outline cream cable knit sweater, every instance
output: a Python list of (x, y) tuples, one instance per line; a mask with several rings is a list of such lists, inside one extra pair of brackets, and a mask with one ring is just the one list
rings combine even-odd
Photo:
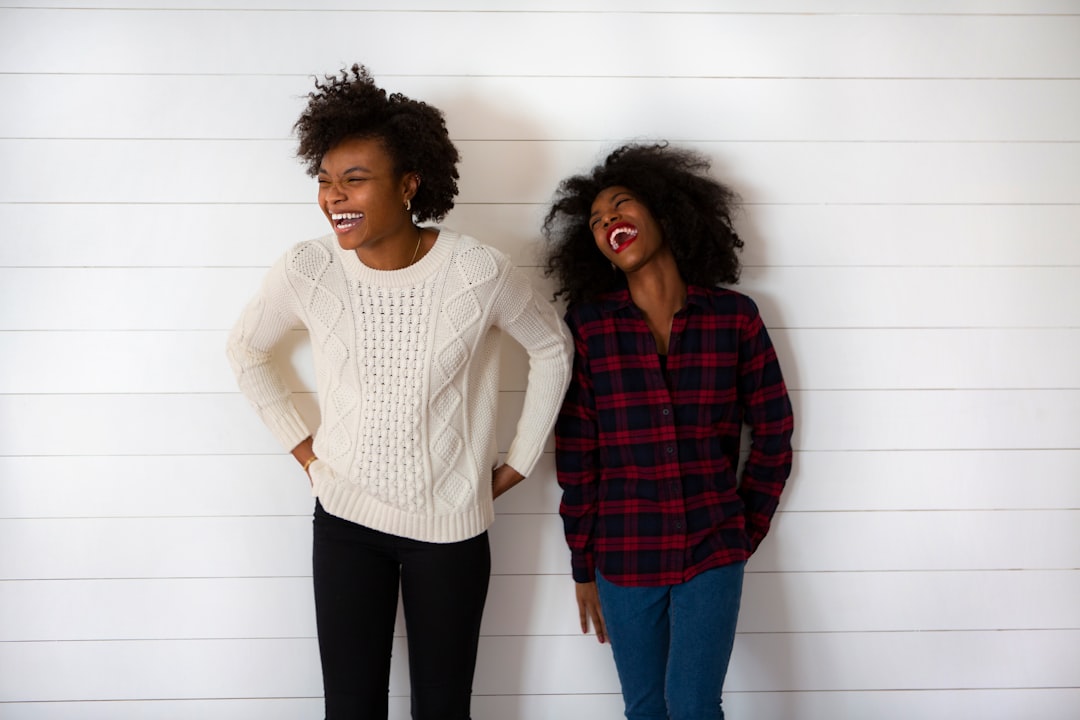
[(466, 236), (443, 230), (431, 250), (415, 264), (397, 271), (377, 271), (364, 266), (353, 252), (340, 249), (333, 235), (295, 245), (272, 268), (229, 336), (227, 352), (242, 391), (285, 450), (290, 450), (311, 434), (271, 361), (273, 347), (293, 328), (306, 327), (311, 337), (322, 423), (314, 437), (313, 489), (327, 512), (384, 532), (430, 542), (456, 542), (482, 533), (494, 519), (490, 477), (498, 458), (495, 438), (500, 330), (505, 330), (529, 352), (530, 368), (524, 406), (506, 462), (525, 476), (533, 470), (553, 426), (569, 380), (571, 349), (569, 335), (555, 310), (501, 253)]

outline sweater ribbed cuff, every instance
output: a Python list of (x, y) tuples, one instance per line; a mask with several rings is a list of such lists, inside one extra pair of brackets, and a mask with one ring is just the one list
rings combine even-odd
[(304, 420), (296, 408), (290, 403), (274, 412), (263, 412), (263, 419), (283, 449), (290, 452), (298, 445), (311, 435), (310, 431)]

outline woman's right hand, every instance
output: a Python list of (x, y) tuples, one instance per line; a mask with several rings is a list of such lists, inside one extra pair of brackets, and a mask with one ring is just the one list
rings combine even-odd
[(582, 633), (588, 633), (590, 624), (595, 628), (597, 639), (602, 645), (607, 639), (606, 628), (598, 595), (596, 581), (585, 583), (576, 583), (576, 595), (579, 611), (579, 617)]
[(313, 484), (313, 480), (310, 473), (310, 467), (317, 459), (315, 456), (313, 448), (313, 438), (309, 436), (292, 449), (291, 453), (300, 465), (309, 478), (309, 483)]
[(318, 461), (318, 457), (311, 455), (303, 464), (303, 469), (307, 475), (309, 479), (309, 484), (313, 486), (313, 479), (311, 474), (311, 470), (314, 463)]

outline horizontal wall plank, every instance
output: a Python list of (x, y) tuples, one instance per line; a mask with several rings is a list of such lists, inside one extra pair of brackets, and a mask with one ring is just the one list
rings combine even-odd
[(762, 691), (785, 690), (911, 689), (1024, 688), (1067, 688), (1075, 679), (1075, 665), (1080, 661), (1080, 631), (1041, 631), (949, 633), (870, 633), (803, 635), (767, 635), (745, 636), (737, 642), (729, 675), (730, 689)]
[(1080, 450), (1032, 450), (1028, 451), (981, 450), (967, 451), (860, 452), (850, 451), (796, 453), (792, 474), (781, 500), (781, 509), (789, 512), (842, 510), (847, 511), (883, 510), (1020, 509), (1080, 508)]
[[(0, 642), (103, 640), (120, 640), (314, 638), (316, 634), (311, 576), (288, 578), (213, 578), (129, 580), (0, 581), (0, 605), (5, 609), (0, 621)], [(82, 612), (72, 612), (72, 598), (78, 598)]]
[(0, 457), (0, 514), (7, 518), (118, 517), (160, 517), (301, 515), (311, 513), (314, 504), (307, 479), (292, 456), (283, 451), (264, 455), (211, 455), (59, 457)]
[[(789, 390), (958, 389), (1080, 389), (1080, 329), (777, 329), (770, 331)], [(226, 331), (90, 331), (80, 332), (22, 331), (0, 333), (0, 394), (171, 393), (235, 392), (237, 383), (224, 358)], [(299, 331), (279, 348), (278, 366), (292, 391), (312, 392), (316, 384), (305, 330)], [(499, 387), (522, 392), (527, 386), (528, 365), (526, 352), (504, 335)], [(1055, 348), (1055, 352), (1032, 353), (1031, 348)]]
[[(770, 535), (751, 559), (749, 567), (758, 572), (783, 571), (936, 570), (1073, 569), (1080, 565), (1080, 528), (1076, 525), (1080, 511), (1072, 510), (1008, 511), (960, 511), (833, 513), (786, 513), (774, 523)], [(1059, 548), (1048, 547), (1045, 542), (1065, 544)]]
[[(773, 330), (770, 334), (777, 351), (788, 387), (794, 389), (893, 389), (1080, 388), (1080, 329), (902, 329), (811, 329), (794, 328)], [(1036, 348), (1054, 348), (1053, 352), (1032, 352)]]
[[(11, 395), (0, 398), (0, 423), (14, 431), (6, 444), (0, 437), (0, 455), (115, 455), (231, 453), (277, 454), (283, 451), (240, 394), (228, 395), (28, 396)], [(311, 428), (318, 427), (318, 413), (313, 395), (295, 395), (295, 402)]]
[[(1080, 144), (1046, 144), (804, 143), (724, 143), (702, 142), (694, 146), (712, 159), (715, 174), (730, 183), (747, 203), (847, 203), (926, 204), (959, 203), (1076, 203), (1080, 197)], [(611, 147), (590, 143), (505, 143), (461, 143), (464, 160), (462, 200), (542, 202), (550, 200), (551, 190), (565, 175), (588, 168)], [(521, 164), (535, 169), (535, 175), (514, 174)], [(1026, 178), (1018, 185), (1017, 176)]]
[[(9, 556), (0, 562), (0, 579), (91, 578), (267, 577), (311, 575), (311, 519), (307, 517), (214, 519), (180, 518), (86, 520), (0, 520), (0, 537), (29, 542), (19, 557)], [(35, 570), (27, 563), (31, 555), (41, 561), (39, 555), (52, 557), (51, 561)]]
[[(753, 205), (744, 207), (735, 222), (746, 244), (741, 260), (747, 266), (1047, 266), (1080, 265), (1080, 243), (1073, 242), (1072, 228), (1080, 226), (1080, 204), (1059, 206), (1033, 205)], [(49, 223), (41, 222), (42, 208), (36, 204), (0, 204), (0, 224), (14, 241), (0, 244), (0, 267), (268, 267), (293, 243), (325, 234), (325, 220), (312, 200), (288, 204), (60, 204), (49, 207)], [(540, 224), (547, 207), (542, 204), (458, 204), (443, 225), (470, 234), (508, 254), (519, 267), (541, 264)], [(80, 225), (80, 233), (55, 233), (55, 226)], [(148, 242), (138, 229), (154, 226), (155, 242)]]
[(792, 393), (796, 413), (795, 446), (803, 450), (946, 449), (1074, 449), (1080, 444), (1073, 429), (1080, 420), (1080, 390), (988, 391), (957, 391), (849, 391), (829, 392), (801, 391)]
[[(769, 143), (701, 142), (694, 146), (713, 159), (716, 175), (727, 180), (748, 203), (965, 204), (1075, 204), (1080, 201), (1080, 143)], [(161, 203), (310, 203), (315, 184), (297, 165), (291, 140), (0, 140), (0, 154), (6, 157), (8, 170), (20, 181), (0, 187), (0, 202)], [(459, 141), (461, 160), (460, 203), (546, 203), (563, 177), (589, 168), (617, 143), (595, 142)], [(58, 182), (54, 168), (69, 165), (96, 168), (94, 183)], [(144, 227), (122, 227), (115, 230), (146, 232)]]
[[(227, 331), (64, 332), (26, 331), (0, 333), (0, 393), (180, 393), (233, 392), (237, 388), (235, 376), (225, 359)], [(306, 330), (298, 330), (279, 345), (277, 363), (290, 389), (299, 392), (312, 392), (317, 385)], [(528, 355), (509, 335), (502, 335), (500, 388), (523, 391), (527, 387)], [(70, 357), (80, 357), (80, 364), (73, 366)]]
[[(170, 455), (216, 453), (231, 454), (277, 454), (283, 451), (259, 420), (244, 397), (237, 393), (217, 395), (130, 395), (36, 396), (14, 395), (0, 397), (0, 422), (21, 427), (6, 440), (0, 437), (0, 455), (127, 455), (166, 454)], [(509, 451), (524, 402), (524, 392), (501, 392), (497, 400), (497, 411), (504, 421), (496, 426), (496, 443), (501, 452)], [(318, 426), (318, 408), (313, 394), (295, 394), (295, 405), (313, 432)], [(41, 435), (42, 423), (51, 427)], [(554, 450), (552, 438), (546, 448)]]
[[(317, 644), (313, 638), (300, 639), (157, 641), (62, 643), (0, 643), (0, 665), (6, 669), (0, 677), (0, 699), (7, 702), (25, 700), (130, 700), (284, 697), (319, 697), (322, 689)], [(393, 689), (397, 695), (407, 688), (406, 669), (402, 661), (404, 642), (399, 642), (395, 653)]]
[[(11, 237), (19, 240), (0, 246), (0, 266), (83, 267), (269, 267), (294, 243), (328, 234), (327, 222), (311, 197), (309, 202), (286, 204), (203, 205), (153, 204), (144, 205), (67, 203), (50, 207), (50, 223), (41, 223), (41, 208), (35, 204), (0, 204), (0, 221)], [(440, 226), (469, 234), (507, 254), (517, 266), (534, 266), (540, 264), (539, 228), (546, 208), (539, 205), (458, 205)], [(68, 235), (52, 232), (54, 226), (77, 222), (83, 227), (81, 243)], [(155, 226), (155, 242), (149, 243), (137, 229)], [(1066, 244), (1047, 243), (1044, 257), (1060, 248), (1067, 252)], [(130, 229), (117, 233), (116, 228)]]
[(961, 265), (1080, 265), (1080, 243), (1076, 243), (1067, 228), (1080, 220), (1080, 205), (1061, 206), (985, 205), (867, 205), (831, 206), (758, 205), (745, 207), (736, 225), (746, 244), (742, 261), (753, 266), (796, 265), (942, 266)]
[[(764, 15), (617, 13), (575, 14), (572, 23), (561, 13), (270, 12), (74, 10), (0, 9), (0, 24), (10, 29), (0, 65), (18, 73), (127, 73), (136, 61), (138, 72), (167, 74), (208, 73), (288, 74), (330, 71), (342, 64), (340, 49), (352, 47), (357, 24), (370, 29), (362, 59), (381, 75), (430, 73), (429, 53), (400, 53), (399, 37), (470, 37), (470, 51), (440, 54), (439, 72), (453, 75), (549, 75), (788, 77), (991, 77), (1077, 78), (1080, 74), (1080, 55), (1074, 50), (1080, 17), (920, 15)], [(633, 54), (611, 54), (596, 36), (650, 37), (648, 48)], [(190, 53), (190, 37), (200, 37), (211, 52)], [(574, 53), (553, 53), (546, 51), (555, 40)], [(992, 56), (980, 51), (988, 46), (998, 50)]]
[[(456, 140), (607, 140), (611, 138), (662, 137), (674, 141), (952, 141), (965, 142), (1074, 141), (1080, 139), (1080, 80), (960, 80), (613, 77), (417, 77), (378, 78), (385, 88), (424, 100), (445, 111), (450, 136)], [(15, 99), (0, 109), (0, 138), (287, 139), (313, 85), (311, 76), (19, 74), (0, 77), (0, 96)], [(597, 104), (596, 97), (624, 97), (617, 105)], [(503, 112), (489, 112), (496, 103)]]
[[(745, 578), (739, 633), (811, 633), (881, 631), (1016, 630), (1080, 629), (1080, 608), (1074, 600), (1080, 592), (1080, 571), (1031, 571), (762, 573), (750, 571)], [(310, 576), (279, 578), (226, 578), (18, 581), (0, 582), (0, 642), (261, 638), (313, 638), (316, 632)], [(567, 575), (493, 575), (481, 631), (482, 636), (573, 636), (580, 633), (572, 579)], [(72, 597), (77, 597), (84, 612), (70, 613)], [(396, 634), (405, 634), (400, 609)]]
[(1050, 268), (746, 268), (738, 288), (755, 299), (769, 328), (1023, 328), (1076, 327), (1080, 306), (1080, 267)]
[[(11, 457), (0, 457), (0, 517), (13, 518), (112, 517), (193, 517), (303, 515), (311, 513), (313, 505), (307, 479), (291, 455), (281, 452), (268, 455)], [(554, 454), (544, 453), (530, 478), (497, 501), (498, 513), (537, 513), (556, 512), (561, 494), (555, 482)]]
[[(1007, 511), (962, 511), (847, 513), (785, 513), (776, 520), (768, 538), (750, 562), (754, 572), (900, 571), (962, 570), (1061, 570), (1080, 566), (1079, 510)], [(21, 547), (22, 552), (0, 557), (0, 579), (182, 578), (187, 577), (299, 577), (310, 573), (310, 517), (284, 517), (55, 519), (0, 520), (0, 539), (6, 547)], [(565, 574), (570, 560), (558, 515), (507, 515), (500, 516), (491, 529), (495, 574)]]
[[(5, 297), (18, 298), (20, 303), (4, 303), (0, 308), (0, 330), (68, 329), (73, 330), (189, 330), (230, 329), (259, 287), (266, 274), (265, 268), (97, 268), (89, 271), (72, 268), (0, 268), (0, 283)], [(552, 282), (542, 277), (538, 268), (522, 268), (542, 296), (550, 297), (553, 291)]]
[[(292, 244), (327, 234), (327, 222), (312, 196), (290, 204), (142, 204), (120, 203), (101, 204), (63, 203), (49, 207), (50, 222), (42, 222), (43, 208), (36, 204), (0, 204), (0, 220), (9, 236), (19, 241), (0, 245), (0, 266), (139, 267), (270, 267)], [(55, 233), (55, 226), (81, 226), (79, 234)], [(154, 227), (154, 242), (147, 241), (146, 229)]]
[[(958, 390), (952, 391), (792, 391), (796, 415), (795, 448), (806, 451), (837, 450), (875, 450), (1078, 449), (1080, 440), (1072, 430), (1080, 420), (1080, 390)], [(239, 393), (198, 395), (0, 395), (0, 421), (7, 429), (0, 437), (0, 455), (95, 455), (276, 454), (282, 451)], [(502, 392), (499, 399), (499, 413), (504, 419), (517, 419), (525, 393)], [(314, 429), (317, 425), (314, 397), (310, 395), (295, 395), (297, 405)], [(506, 420), (496, 428), (499, 450), (508, 450), (517, 420)]]
[[(281, 452), (265, 455), (66, 456), (0, 457), (0, 517), (9, 518), (206, 517), (284, 515), (307, 515), (313, 507), (306, 480), (291, 457)], [(783, 512), (910, 510), (1080, 509), (1080, 450), (1000, 451), (882, 451), (798, 452), (780, 507)], [(529, 479), (499, 499), (496, 506), (498, 514), (540, 514), (556, 512), (562, 494), (555, 480), (554, 455), (546, 452)]]
[(230, 329), (246, 304), (257, 290), (266, 270), (262, 268), (238, 269), (109, 269), (81, 270), (69, 269), (0, 269), (0, 282), (5, 298), (20, 298), (19, 304), (5, 302), (0, 309), (0, 327), (11, 330), (52, 329), (158, 329), (179, 330)]
[[(730, 692), (850, 690), (950, 689), (1067, 687), (1080, 656), (1080, 630), (1047, 632), (883, 633), (756, 635), (738, 637), (726, 686)], [(5, 701), (48, 700), (108, 700), (137, 689), (135, 700), (156, 698), (317, 697), (319, 686), (315, 640), (257, 640), (165, 642), (0, 643), (0, 664), (11, 670), (0, 677), (0, 699)], [(609, 648), (586, 637), (482, 638), (474, 690), (478, 695), (613, 693), (619, 689)], [(397, 696), (406, 691), (403, 640), (396, 641), (390, 692)], [(918, 664), (902, 660), (912, 657), (922, 658)]]
[(740, 633), (837, 633), (871, 631), (901, 632), (1002, 629), (1080, 629), (1080, 609), (1074, 601), (1080, 590), (1080, 570), (1047, 571), (1024, 571), (854, 572), (797, 573), (771, 572), (746, 574), (738, 629)]
[[(954, 720), (958, 717), (976, 717), (986, 720), (1014, 720), (1019, 717), (1036, 717), (1042, 720), (1073, 720), (1073, 710), (1080, 702), (1080, 689), (1039, 689), (920, 690), (916, 691), (724, 692), (725, 713), (734, 718), (750, 717), (765, 720), (864, 720), (870, 716), (878, 720)], [(203, 720), (294, 720), (299, 717), (313, 717), (322, 712), (322, 698), (299, 699), (279, 698), (273, 699), (215, 700), (101, 701), (90, 703), (53, 702), (37, 703), (2, 703), (0, 709), (10, 720), (156, 720), (160, 718), (197, 717)], [(618, 693), (605, 694), (472, 696), (472, 716), (477, 720), (548, 720), (552, 718), (587, 717), (596, 720), (622, 720), (623, 704)], [(389, 720), (409, 720), (408, 698), (390, 698)]]
[[(1000, 720), (1031, 716), (1046, 720), (1072, 720), (1072, 709), (1080, 699), (1080, 690), (1061, 689), (1017, 690), (982, 690), (888, 691), (797, 693), (787, 692), (765, 693), (725, 692), (724, 710), (733, 717), (753, 717), (765, 720), (787, 720), (796, 712), (803, 720), (862, 720), (867, 717), (883, 720), (905, 720), (913, 716), (926, 720), (952, 720), (958, 716)], [(286, 720), (315, 715), (323, 710), (321, 700), (272, 700), (155, 701), (98, 702), (87, 704), (61, 703), (22, 704), (12, 703), (1, 705), (13, 720), (147, 720), (169, 717), (199, 717), (208, 720)], [(593, 695), (473, 696), (472, 713), (475, 720), (503, 720), (510, 717), (526, 720), (543, 720), (580, 714), (596, 720), (620, 720), (623, 716), (622, 700), (617, 694)], [(389, 720), (407, 720), (409, 713), (407, 698), (391, 698)]]
[[(1080, 266), (1002, 268), (834, 268), (746, 268), (738, 288), (757, 300), (768, 328), (1080, 328)], [(20, 301), (0, 304), (0, 330), (228, 330), (267, 274), (263, 268), (0, 268), (0, 286), (5, 296)], [(525, 268), (535, 287), (545, 297), (550, 297), (555, 285), (536, 268)]]
[[(731, 13), (769, 13), (824, 14), (857, 12), (861, 14), (969, 14), (976, 15), (1006, 13), (1030, 15), (1049, 14), (1075, 14), (1075, 7), (1070, 0), (879, 0), (870, 8), (861, 0), (817, 0), (809, 13), (804, 0), (669, 0), (661, 11), (652, 0), (621, 0), (613, 11), (610, 0), (516, 0), (513, 11), (610, 12), (684, 13), (688, 12)], [(2, 0), (0, 7), (99, 9), (178, 9), (168, 0), (111, 0), (105, 8), (100, 0)], [(317, 5), (305, 7), (314, 10), (446, 11), (445, 0), (363, 0), (320, 0)], [(294, 0), (195, 0), (184, 5), (186, 9), (241, 10), (298, 10)], [(456, 11), (508, 11), (502, 0), (455, 0), (454, 7)]]
[[(1047, 688), (1038, 690), (1015, 689), (872, 691), (859, 692), (841, 691), (815, 692), (724, 692), (724, 710), (734, 718), (757, 718), (761, 720), (788, 720), (796, 717), (800, 720), (907, 720), (914, 717), (923, 720), (955, 720), (959, 718), (979, 718), (983, 720), (1014, 720), (1018, 718), (1039, 718), (1043, 720), (1070, 720), (1074, 709), (1080, 701), (1080, 688)], [(618, 715), (611, 715), (609, 720), (617, 720)]]

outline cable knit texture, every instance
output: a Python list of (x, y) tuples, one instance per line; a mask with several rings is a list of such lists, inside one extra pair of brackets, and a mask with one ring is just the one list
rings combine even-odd
[(275, 264), (229, 336), (228, 355), (242, 391), (282, 446), (290, 451), (310, 434), (272, 360), (273, 347), (292, 329), (306, 326), (311, 338), (323, 422), (314, 437), (313, 490), (329, 513), (388, 533), (431, 542), (456, 542), (482, 533), (494, 519), (490, 476), (498, 458), (495, 439), (500, 330), (508, 332), (529, 353), (530, 369), (524, 408), (505, 462), (526, 476), (534, 468), (553, 426), (569, 380), (571, 348), (568, 332), (554, 309), (503, 254), (472, 239), (443, 229), (431, 250), (415, 264), (397, 271), (377, 271), (363, 265), (352, 251), (342, 251), (333, 235), (295, 245)]

